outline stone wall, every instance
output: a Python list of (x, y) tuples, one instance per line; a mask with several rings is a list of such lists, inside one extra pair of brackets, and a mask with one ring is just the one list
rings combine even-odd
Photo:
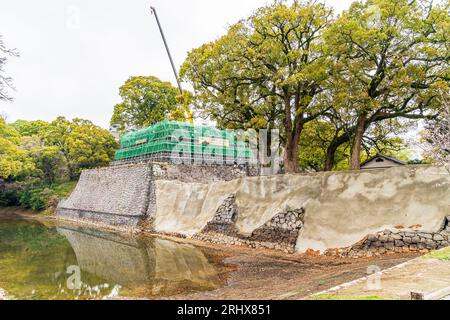
[(207, 166), (177, 165), (166, 163), (152, 163), (155, 180), (174, 180), (187, 183), (207, 183), (225, 181), (229, 181), (246, 177), (259, 175), (256, 167), (240, 166)]
[(112, 214), (126, 216), (139, 216), (143, 215), (147, 212), (149, 191), (150, 186), (149, 182), (152, 178), (152, 171), (150, 166), (146, 165), (129, 165), (131, 166), (109, 167), (83, 171), (75, 189), (68, 199), (61, 203), (59, 207), (86, 211)]
[[(387, 229), (395, 230), (395, 226), (404, 226), (404, 233), (413, 230), (424, 233), (439, 233), (443, 220), (450, 212), (450, 175), (444, 168), (432, 166), (405, 166), (394, 168), (364, 171), (284, 175), (268, 177), (254, 177), (223, 182), (207, 183), (184, 183), (162, 180), (156, 181), (155, 191), (158, 201), (152, 227), (155, 232), (177, 234), (187, 237), (195, 237), (211, 241), (242, 244), (242, 239), (248, 241), (262, 227), (281, 213), (288, 212), (291, 208), (304, 210), (303, 223), (295, 248), (295, 252), (304, 252), (310, 249), (323, 252), (336, 248), (348, 248), (370, 234), (374, 234)], [(218, 236), (204, 235), (205, 231), (216, 225), (217, 215), (225, 201), (232, 193), (235, 197), (236, 214), (232, 225), (235, 229), (231, 237), (225, 233), (221, 240), (217, 240)], [(232, 230), (229, 222), (226, 230)]]
[(62, 219), (81, 221), (92, 224), (130, 230), (141, 224), (151, 225), (151, 220), (156, 211), (156, 181), (160, 180), (169, 181), (208, 183), (233, 180), (257, 174), (256, 168), (241, 166), (232, 167), (176, 165), (168, 163), (144, 162), (143, 163), (120, 165), (83, 171), (75, 189), (68, 199), (61, 201), (57, 210), (58, 216)]
[(113, 167), (109, 167), (83, 171), (76, 187), (68, 199), (61, 201), (57, 210), (58, 217), (62, 219), (75, 220), (95, 224), (121, 228), (132, 228), (137, 226), (147, 214), (150, 205), (154, 206), (154, 200), (150, 196), (154, 191), (154, 184), (151, 183), (153, 174), (151, 166), (144, 164), (139, 165), (130, 165)]
[[(242, 168), (178, 166), (164, 163), (147, 163), (84, 171), (73, 194), (59, 205), (58, 215), (63, 218), (108, 225), (119, 228), (129, 225), (132, 230), (144, 229), (156, 233), (176, 235), (218, 243), (301, 252), (311, 249), (338, 255), (361, 255), (365, 252), (380, 253), (393, 250), (397, 247), (422, 250), (446, 245), (448, 238), (443, 234), (442, 223), (450, 213), (450, 175), (444, 168), (431, 166), (408, 166), (378, 170), (270, 176), (246, 177), (250, 173)], [(386, 229), (396, 235), (379, 233)], [(413, 231), (419, 239), (410, 236)]]
[(241, 235), (235, 225), (239, 213), (236, 206), (236, 199), (235, 195), (230, 195), (218, 209), (213, 218), (205, 227), (202, 231), (192, 237), (195, 239), (216, 243), (228, 244), (256, 248), (264, 248), (282, 250), (288, 253), (294, 253), (297, 240), (301, 229), (303, 225), (304, 209), (294, 209), (284, 212), (278, 214), (262, 226), (258, 228), (249, 236)]
[(57, 212), (57, 216), (59, 220), (65, 220), (78, 222), (89, 225), (102, 227), (109, 229), (115, 229), (131, 233), (135, 233), (139, 232), (140, 227), (146, 220), (146, 215), (136, 215), (138, 216), (113, 214), (102, 212), (95, 212), (68, 208), (58, 207)]
[(444, 248), (450, 246), (450, 216), (446, 216), (441, 229), (436, 232), (425, 232), (412, 229), (408, 230), (387, 230), (374, 234), (369, 235), (359, 242), (349, 248), (335, 249), (326, 251), (325, 255), (337, 256), (360, 257), (387, 254), (385, 253), (416, 252), (420, 252), (425, 253), (431, 250), (435, 250)]

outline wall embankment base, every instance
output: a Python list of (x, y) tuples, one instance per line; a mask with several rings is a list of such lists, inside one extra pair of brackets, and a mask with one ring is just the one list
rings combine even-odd
[(216, 243), (281, 250), (288, 252), (304, 252), (308, 250), (317, 250), (325, 254), (356, 257), (402, 251), (426, 251), (448, 246), (448, 217), (450, 213), (450, 173), (443, 168), (436, 166), (408, 166), (376, 170), (361, 171), (249, 177), (248, 172), (239, 168), (179, 166), (167, 164), (150, 164), (146, 163), (111, 167), (83, 172), (79, 184), (70, 198), (60, 204), (58, 213), (60, 217), (75, 220), (88, 220), (94, 223), (111, 225), (118, 228), (128, 225), (130, 229), (143, 228), (154, 233), (171, 234)]

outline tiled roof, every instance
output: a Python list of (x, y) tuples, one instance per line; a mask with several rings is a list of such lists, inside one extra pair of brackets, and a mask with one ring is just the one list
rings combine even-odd
[(406, 165), (406, 163), (400, 160), (390, 156), (388, 156), (381, 154), (376, 154), (376, 155), (362, 163), (361, 166), (361, 167), (374, 160), (378, 158), (381, 158), (392, 161), (401, 165)]

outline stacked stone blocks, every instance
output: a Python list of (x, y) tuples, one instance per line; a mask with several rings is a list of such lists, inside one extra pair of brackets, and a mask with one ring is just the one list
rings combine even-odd
[(194, 239), (216, 243), (251, 247), (252, 248), (261, 248), (281, 250), (290, 253), (294, 253), (296, 244), (300, 231), (303, 226), (303, 221), (305, 213), (303, 209), (289, 209), (278, 214), (262, 226), (254, 231), (251, 236), (245, 236), (239, 233), (235, 225), (238, 212), (236, 206), (236, 200), (235, 195), (230, 195), (222, 204), (218, 209), (214, 217), (205, 227), (202, 231), (194, 236)]
[(329, 250), (324, 254), (335, 256), (362, 257), (367, 257), (391, 253), (412, 252), (419, 252), (423, 253), (444, 248), (450, 246), (450, 216), (447, 216), (441, 229), (437, 232), (428, 232), (411, 230), (409, 231), (397, 231), (387, 230), (374, 234), (369, 235), (358, 243), (349, 248)]

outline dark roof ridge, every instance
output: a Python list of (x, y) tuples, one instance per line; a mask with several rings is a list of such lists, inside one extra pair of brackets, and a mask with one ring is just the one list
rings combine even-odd
[(376, 155), (365, 161), (360, 165), (363, 166), (377, 158), (383, 158), (394, 162), (402, 165), (406, 165), (407, 163), (396, 158), (390, 156), (384, 155), (380, 153), (377, 153)]

